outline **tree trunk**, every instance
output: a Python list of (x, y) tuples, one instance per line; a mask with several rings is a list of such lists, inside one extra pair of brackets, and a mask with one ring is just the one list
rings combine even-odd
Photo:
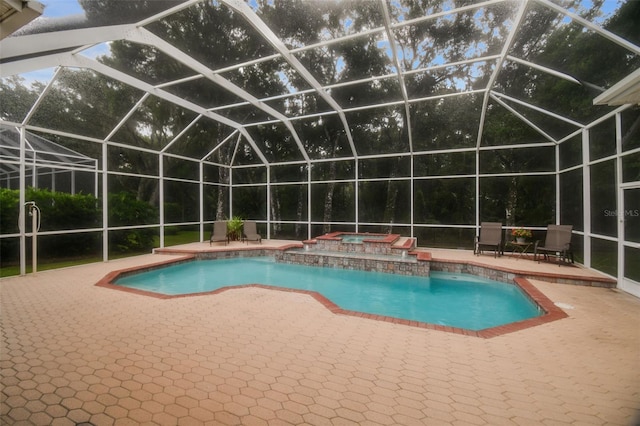
[[(329, 173), (328, 180), (331, 181), (328, 185), (326, 195), (325, 193), (323, 223), (323, 233), (327, 233), (331, 231), (331, 223), (332, 218), (333, 200), (335, 188), (335, 181), (337, 170), (336, 161), (331, 161), (329, 164)], [(337, 152), (339, 135), (336, 135), (333, 142), (331, 153), (332, 158), (335, 158)], [(329, 133), (325, 126), (325, 133), (327, 137), (327, 140), (331, 140)]]
[[(216, 208), (216, 220), (225, 220), (226, 216), (224, 201), (227, 195), (227, 187), (219, 186), (217, 190), (218, 192)], [(226, 177), (227, 173), (222, 172), (222, 167), (219, 171), (219, 176), (222, 180), (222, 178)]]
[[(225, 220), (227, 215), (227, 211), (225, 211), (225, 201), (228, 197), (228, 187), (220, 185), (217, 189), (218, 193), (216, 207), (216, 220)], [(221, 149), (217, 151), (217, 159), (220, 164), (229, 164), (230, 158), (229, 153), (229, 149), (225, 147), (221, 147)], [(218, 172), (219, 182), (222, 184), (229, 184), (229, 169), (222, 167), (218, 167)]]
[(150, 180), (140, 179), (138, 185), (137, 184), (136, 200), (146, 202), (151, 205), (159, 208), (159, 190), (160, 180)]
[[(271, 216), (273, 233), (274, 237), (278, 235), (282, 228), (282, 225), (279, 223), (281, 219), (281, 207), (278, 186), (271, 186), (271, 206), (270, 204), (271, 211)], [(273, 179), (272, 182), (276, 182)]]
[(387, 233), (392, 233), (395, 216), (395, 212), (397, 204), (397, 200), (398, 192), (397, 188), (394, 186), (392, 181), (389, 181), (387, 185), (387, 195), (386, 200), (384, 220), (387, 224)]
[[(298, 197), (296, 215), (297, 221), (299, 222), (303, 220), (302, 216), (304, 209), (304, 204), (306, 200), (305, 196), (305, 188), (308, 188), (304, 185), (299, 185)], [(302, 226), (300, 223), (296, 223), (294, 227), (295, 237), (300, 238), (306, 239), (308, 235), (302, 236)]]
[(159, 207), (159, 188), (160, 182), (161, 181), (157, 180), (153, 183), (153, 187), (149, 202), (150, 204), (154, 206)]
[[(393, 228), (393, 224), (395, 217), (396, 208), (397, 204), (398, 190), (396, 185), (394, 185), (392, 180), (387, 181), (387, 190), (384, 215), (383, 220), (388, 224), (386, 231), (391, 234)], [(400, 152), (403, 150), (402, 141), (407, 141), (409, 137), (408, 131), (407, 131), (409, 124), (407, 116), (403, 114), (403, 128), (400, 138), (393, 137), (391, 133), (388, 133), (388, 138), (393, 147), (393, 152)], [(390, 178), (393, 178), (397, 176), (400, 163), (400, 159), (398, 159), (393, 162), (390, 174)]]
[(622, 142), (621, 144), (623, 148), (627, 148), (627, 143), (629, 143), (634, 140), (633, 136), (637, 134), (640, 130), (640, 116), (635, 119), (633, 123), (628, 129), (626, 133), (622, 135)]
[(506, 204), (506, 226), (515, 226), (515, 215), (517, 204), (517, 177), (512, 177), (509, 181), (507, 197)]
[[(335, 182), (328, 183), (327, 191), (325, 195), (324, 208), (323, 223), (323, 233), (329, 233), (331, 230), (331, 223), (327, 223), (332, 221), (332, 214), (333, 198), (335, 187)], [(335, 164), (333, 161), (330, 166), (330, 170), (335, 168)], [(331, 177), (332, 173), (330, 173), (330, 179), (333, 179), (335, 177)], [(335, 176), (335, 173), (332, 174)]]
[[(395, 182), (390, 179), (387, 183), (387, 191), (384, 215), (384, 222), (387, 222), (386, 232), (389, 233), (393, 232), (393, 225), (394, 221), (397, 202), (398, 191), (397, 187), (393, 183)], [(394, 161), (392, 170), (390, 174), (390, 178), (396, 177), (397, 173), (398, 165), (398, 161)]]

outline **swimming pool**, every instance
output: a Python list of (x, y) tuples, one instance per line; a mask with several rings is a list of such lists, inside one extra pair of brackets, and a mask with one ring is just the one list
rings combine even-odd
[(277, 263), (270, 257), (255, 257), (215, 260), (197, 260), (125, 276), (117, 279), (115, 285), (167, 295), (180, 295), (214, 291), (224, 287), (257, 284), (317, 292), (341, 308), (347, 310), (419, 322), (442, 325), (476, 331), (537, 317), (543, 312), (516, 286), (464, 274), (452, 274), (433, 272), (431, 277), (420, 277)]

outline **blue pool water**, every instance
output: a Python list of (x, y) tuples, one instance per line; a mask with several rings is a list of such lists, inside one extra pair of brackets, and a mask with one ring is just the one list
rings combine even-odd
[(430, 277), (420, 277), (277, 263), (272, 257), (201, 260), (174, 265), (119, 278), (114, 284), (167, 295), (178, 295), (212, 291), (224, 287), (247, 284), (263, 284), (318, 292), (343, 309), (403, 319), (462, 328), (476, 331), (539, 316), (539, 310), (517, 286), (498, 282), (474, 276), (433, 272)]
[(372, 235), (350, 234), (340, 234), (339, 236), (343, 243), (356, 243), (361, 244), (365, 240), (381, 240), (386, 238), (386, 235)]

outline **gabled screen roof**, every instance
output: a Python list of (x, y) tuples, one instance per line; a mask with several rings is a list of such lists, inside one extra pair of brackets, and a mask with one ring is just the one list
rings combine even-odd
[[(512, 0), (466, 1), (290, 1), (177, 1), (81, 2), (86, 8), (85, 16), (37, 20), (21, 32), (0, 42), (1, 72), (4, 82), (16, 77), (30, 79), (39, 70), (40, 94), (27, 109), (4, 106), (0, 119), (6, 124), (31, 126), (64, 134), (133, 145), (155, 136), (164, 140), (157, 149), (205, 160), (220, 143), (237, 143), (238, 137), (251, 148), (258, 164), (391, 154), (524, 143), (558, 144), (612, 109), (607, 106), (594, 106), (592, 100), (640, 65), (637, 31), (621, 28), (615, 33), (615, 16), (632, 2), (605, 1), (596, 12), (591, 1)], [(75, 90), (88, 107), (72, 112), (87, 124), (79, 128), (57, 115), (71, 112), (46, 104), (59, 84), (61, 90)], [(598, 73), (599, 63), (581, 63), (582, 52), (574, 50), (578, 41), (588, 39), (588, 44), (617, 60), (615, 72)], [(516, 140), (496, 139), (486, 126), (496, 127), (505, 113), (515, 117), (529, 135)], [(122, 111), (93, 111), (92, 91), (126, 99)], [(539, 95), (540, 87), (569, 86), (575, 102), (562, 102)], [(446, 134), (434, 128), (433, 120), (449, 123)], [(215, 123), (215, 131), (206, 124)]]

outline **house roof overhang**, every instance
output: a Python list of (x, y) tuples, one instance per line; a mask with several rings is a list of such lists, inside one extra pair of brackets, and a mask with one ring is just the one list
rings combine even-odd
[(36, 1), (10, 0), (1, 0), (0, 5), (0, 39), (3, 39), (41, 15), (44, 10), (44, 5)]
[(626, 77), (594, 99), (593, 101), (594, 105), (601, 105), (618, 106), (628, 104), (640, 104), (640, 69), (637, 69)]

